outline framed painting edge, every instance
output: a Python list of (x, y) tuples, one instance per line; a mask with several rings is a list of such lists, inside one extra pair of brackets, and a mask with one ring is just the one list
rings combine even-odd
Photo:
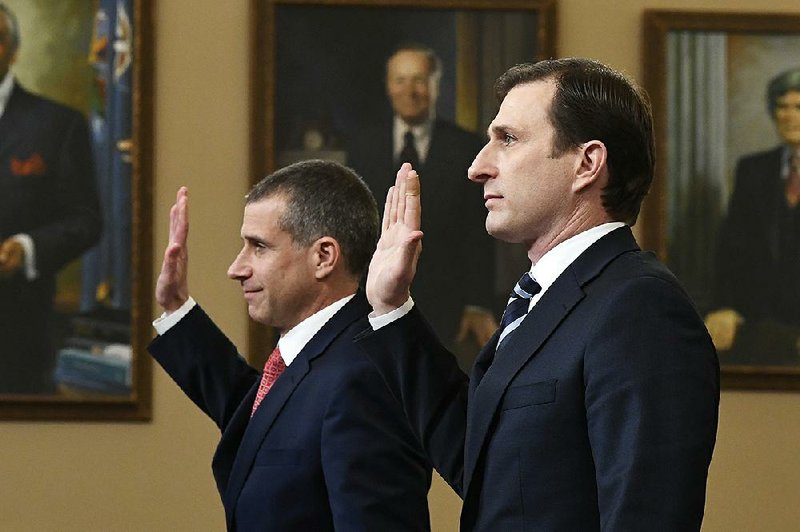
[[(644, 52), (642, 58), (643, 85), (649, 95), (654, 114), (657, 160), (655, 180), (642, 211), (642, 247), (656, 252), (660, 259), (665, 262), (669, 260), (667, 236), (668, 227), (667, 196), (667, 170), (664, 163), (667, 150), (667, 72), (662, 66), (666, 64), (667, 34), (671, 31), (701, 31), (729, 33), (776, 34), (800, 34), (800, 13), (729, 12), (721, 11), (699, 10), (645, 9), (642, 16), (642, 38)], [(722, 363), (720, 367), (722, 389), (741, 390), (759, 390), (763, 391), (800, 390), (800, 368), (771, 365), (736, 365)]]
[(132, 116), (133, 130), (131, 147), (133, 174), (131, 190), (132, 204), (132, 241), (131, 258), (132, 264), (131, 347), (133, 355), (131, 395), (123, 397), (83, 395), (72, 397), (0, 394), (0, 421), (48, 421), (147, 422), (152, 419), (152, 359), (144, 349), (151, 336), (152, 278), (152, 214), (153, 124), (154, 50), (154, 0), (133, 0), (133, 67)]
[[(252, 116), (250, 126), (251, 143), (250, 158), (251, 186), (276, 168), (274, 145), (275, 141), (273, 127), (275, 116), (273, 105), (265, 105), (265, 102), (274, 102), (276, 90), (276, 34), (275, 9), (279, 6), (342, 6), (376, 8), (460, 9), (504, 11), (515, 10), (527, 10), (536, 11), (539, 17), (536, 37), (537, 41), (538, 59), (556, 57), (556, 39), (557, 17), (556, 0), (332, 0), (251, 0), (251, 42), (250, 87)], [(247, 353), (269, 353), (276, 340), (272, 329), (257, 324), (248, 319)], [(261, 361), (250, 355), (249, 360), (257, 366)], [(264, 50), (268, 50), (268, 55), (264, 58)]]

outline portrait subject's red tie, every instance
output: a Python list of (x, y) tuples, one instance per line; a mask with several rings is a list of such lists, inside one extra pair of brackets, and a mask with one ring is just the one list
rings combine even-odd
[(251, 410), (251, 418), (256, 410), (277, 379), (286, 368), (284, 361), (277, 345), (266, 361), (263, 372), (258, 391)]

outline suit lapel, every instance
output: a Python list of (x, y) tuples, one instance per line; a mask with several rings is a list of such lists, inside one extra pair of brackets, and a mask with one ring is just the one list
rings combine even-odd
[[(492, 361), (483, 350), (478, 358), (489, 358), (491, 364), (470, 393), (465, 444), (464, 485), (465, 501), (469, 493), (469, 489), (478, 461), (491, 431), (491, 425), (506, 389), (525, 364), (538, 352), (553, 332), (584, 296), (583, 286), (598, 275), (615, 258), (624, 252), (638, 249), (629, 228), (625, 227), (613, 231), (592, 245), (562, 273), (518, 327), (504, 342)], [(484, 349), (496, 344), (496, 336)], [(473, 374), (480, 371), (477, 361)]]
[(469, 396), (472, 396), (487, 371), (491, 365), (494, 358), (498, 339), (502, 330), (498, 329), (488, 342), (483, 347), (477, 356), (473, 365), (470, 375), (470, 383)]
[(783, 147), (779, 147), (769, 154), (768, 164), (763, 169), (763, 176), (773, 176), (769, 178), (771, 186), (764, 186), (759, 189), (760, 193), (768, 197), (761, 203), (772, 207), (763, 214), (768, 218), (765, 222), (766, 228), (765, 233), (771, 260), (778, 261), (780, 257), (780, 239), (782, 218), (787, 209), (785, 193), (785, 180), (781, 177), (783, 169)]
[(265, 438), (273, 426), (288, 400), (310, 370), (311, 361), (324, 354), (329, 345), (350, 325), (367, 314), (370, 309), (362, 292), (358, 292), (355, 297), (334, 315), (312, 338), (274, 384), (252, 418), (249, 418), (251, 406), (259, 383), (256, 383), (238, 409), (236, 423), (246, 422), (246, 426), (232, 466), (229, 482), (224, 498), (224, 504), (227, 511), (230, 526), (237, 500)]
[[(0, 140), (5, 141), (12, 137), (18, 126), (17, 119), (20, 114), (20, 110), (26, 98), (27, 93), (20, 85), (15, 82), (5, 109), (0, 119)], [(10, 142), (3, 142), (0, 148), (12, 146)]]

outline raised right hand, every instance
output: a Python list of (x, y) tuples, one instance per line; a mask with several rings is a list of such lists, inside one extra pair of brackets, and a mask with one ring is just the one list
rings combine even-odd
[(402, 306), (410, 296), (410, 286), (416, 271), (416, 266), (422, 247), (420, 187), (419, 177), (409, 163), (404, 163), (398, 172), (395, 184), (388, 192), (384, 210), (382, 229), (375, 253), (370, 263), (366, 285), (367, 297), (376, 315), (384, 314)]
[(157, 280), (155, 295), (157, 301), (164, 310), (170, 312), (177, 310), (187, 301), (189, 296), (188, 285), (188, 257), (187, 240), (189, 227), (188, 220), (188, 191), (186, 187), (181, 187), (177, 193), (176, 201), (170, 211), (170, 222), (169, 241), (164, 254), (161, 271)]

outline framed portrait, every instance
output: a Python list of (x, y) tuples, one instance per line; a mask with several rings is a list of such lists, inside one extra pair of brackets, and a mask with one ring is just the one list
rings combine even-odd
[[(352, 167), (370, 187), (380, 208), (401, 162), (412, 162), (421, 175), (425, 245), (411, 294), (443, 341), (458, 353), (460, 361), (467, 367), (483, 342), (470, 332), (473, 317), (495, 318), (501, 313), (511, 288), (527, 265), (524, 251), (497, 245), (484, 231), (485, 210), (480, 187), (467, 181), (467, 169), (485, 142), (485, 131), (499, 107), (493, 90), (496, 78), (512, 65), (555, 56), (555, 0), (259, 0), (255, 1), (253, 71), (252, 175), (254, 183), (274, 169), (305, 159), (332, 159)], [(261, 366), (273, 339), (263, 326), (250, 325), (251, 363)], [(446, 275), (450, 264), (458, 264), (458, 275)], [(473, 292), (472, 300), (460, 300), (459, 292)], [(471, 287), (467, 291), (448, 285), (453, 282)]]
[(0, 48), (0, 101), (5, 102), (0, 120), (0, 212), (0, 283), (0, 420), (97, 420), (142, 421), (151, 419), (151, 361), (144, 348), (151, 334), (151, 265), (152, 71), (153, 65), (152, 4), (151, 0), (3, 0), (6, 10), (0, 10), (0, 37), (7, 46)]
[(655, 118), (658, 160), (656, 180), (643, 210), (644, 246), (655, 250), (686, 287), (701, 313), (717, 348), (725, 388), (800, 389), (800, 269), (800, 86), (800, 15), (699, 12), (649, 10), (644, 12), (644, 84), (651, 97)]

